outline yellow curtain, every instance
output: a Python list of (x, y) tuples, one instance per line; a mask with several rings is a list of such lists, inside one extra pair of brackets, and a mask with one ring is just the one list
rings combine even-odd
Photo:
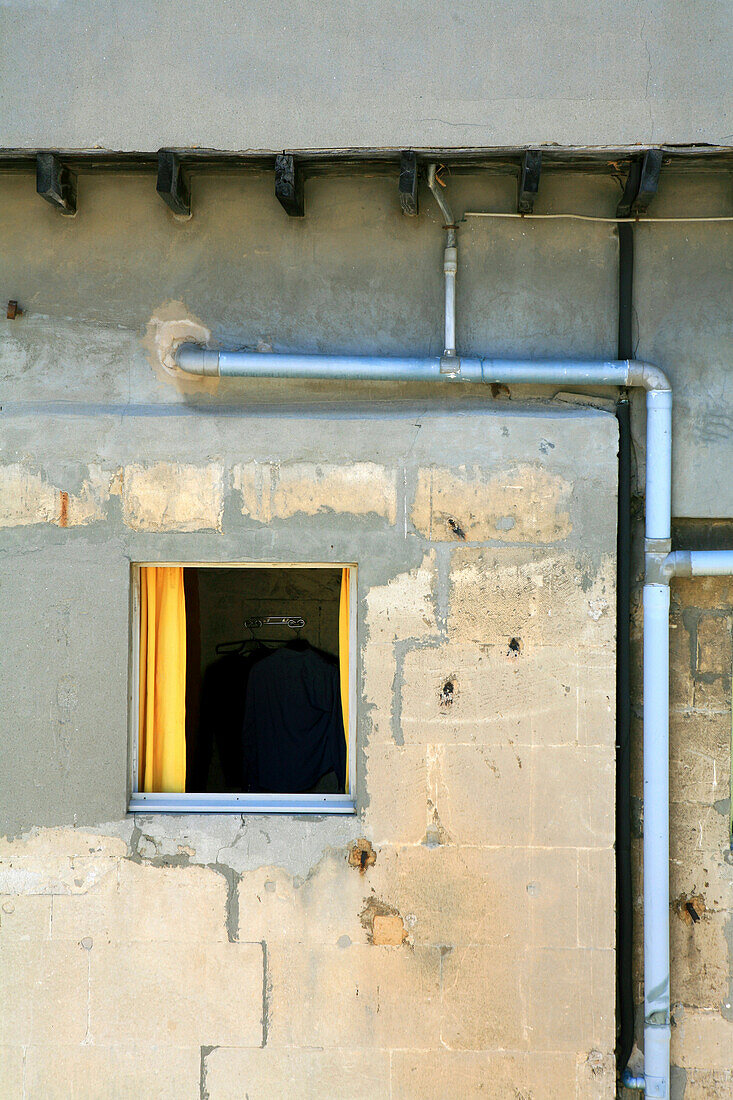
[(349, 677), (350, 623), (349, 604), (350, 572), (348, 568), (343, 568), (340, 592), (339, 623), (339, 651), (340, 689), (344, 729), (346, 741), (346, 769), (345, 792), (349, 793)]
[(186, 678), (186, 621), (183, 567), (141, 567), (139, 746), (138, 786), (140, 791), (185, 793), (186, 767), (185, 710)]

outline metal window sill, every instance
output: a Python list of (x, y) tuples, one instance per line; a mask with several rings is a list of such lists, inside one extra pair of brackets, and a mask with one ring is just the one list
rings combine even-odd
[(213, 793), (199, 794), (149, 793), (135, 792), (130, 796), (129, 813), (206, 813), (219, 814), (223, 813), (282, 814), (337, 814), (352, 815), (356, 813), (355, 803), (351, 795), (335, 794), (217, 794)]

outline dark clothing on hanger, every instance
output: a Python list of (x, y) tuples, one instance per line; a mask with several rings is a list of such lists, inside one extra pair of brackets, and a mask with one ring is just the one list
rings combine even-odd
[(335, 771), (340, 791), (345, 789), (346, 748), (341, 707), (338, 664), (310, 647), (292, 648), (288, 646), (271, 653), (252, 667), (249, 677), (243, 729), (243, 756), (245, 777), (250, 791), (288, 793), (304, 792), (314, 787), (327, 772)]
[(214, 742), (217, 747), (223, 775), (224, 789), (231, 792), (247, 791), (247, 777), (242, 774), (241, 730), (243, 726), (248, 682), (252, 667), (271, 651), (259, 646), (253, 650), (243, 653), (238, 652), (228, 653), (220, 657), (206, 669), (202, 686), (199, 731), (194, 757), (195, 785), (190, 788), (196, 791), (206, 791)]

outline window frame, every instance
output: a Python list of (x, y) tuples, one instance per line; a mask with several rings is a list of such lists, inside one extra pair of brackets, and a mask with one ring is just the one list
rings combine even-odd
[[(129, 740), (128, 813), (265, 814), (332, 814), (351, 815), (356, 813), (357, 673), (357, 632), (358, 564), (354, 562), (332, 562), (164, 561), (131, 561), (128, 714)], [(349, 794), (322, 793), (308, 794), (194, 793), (146, 793), (138, 790), (141, 571), (144, 567), (160, 567), (177, 566), (185, 568), (344, 569), (349, 569), (349, 720), (348, 743), (349, 767)]]

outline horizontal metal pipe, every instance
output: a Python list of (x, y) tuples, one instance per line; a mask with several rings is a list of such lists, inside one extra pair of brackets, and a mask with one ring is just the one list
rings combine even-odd
[(665, 564), (671, 576), (680, 577), (715, 576), (733, 575), (733, 550), (721, 550), (719, 551), (674, 551), (668, 555)]
[(301, 354), (210, 350), (188, 342), (180, 346), (175, 354), (178, 367), (186, 373), (207, 376), (236, 377), (274, 377), (331, 380), (416, 381), (455, 381), (514, 384), (612, 386), (640, 385), (650, 389), (669, 389), (669, 384), (661, 371), (649, 364), (626, 360), (522, 360), (460, 357), (460, 370), (454, 376), (441, 372), (441, 357), (402, 357)]

